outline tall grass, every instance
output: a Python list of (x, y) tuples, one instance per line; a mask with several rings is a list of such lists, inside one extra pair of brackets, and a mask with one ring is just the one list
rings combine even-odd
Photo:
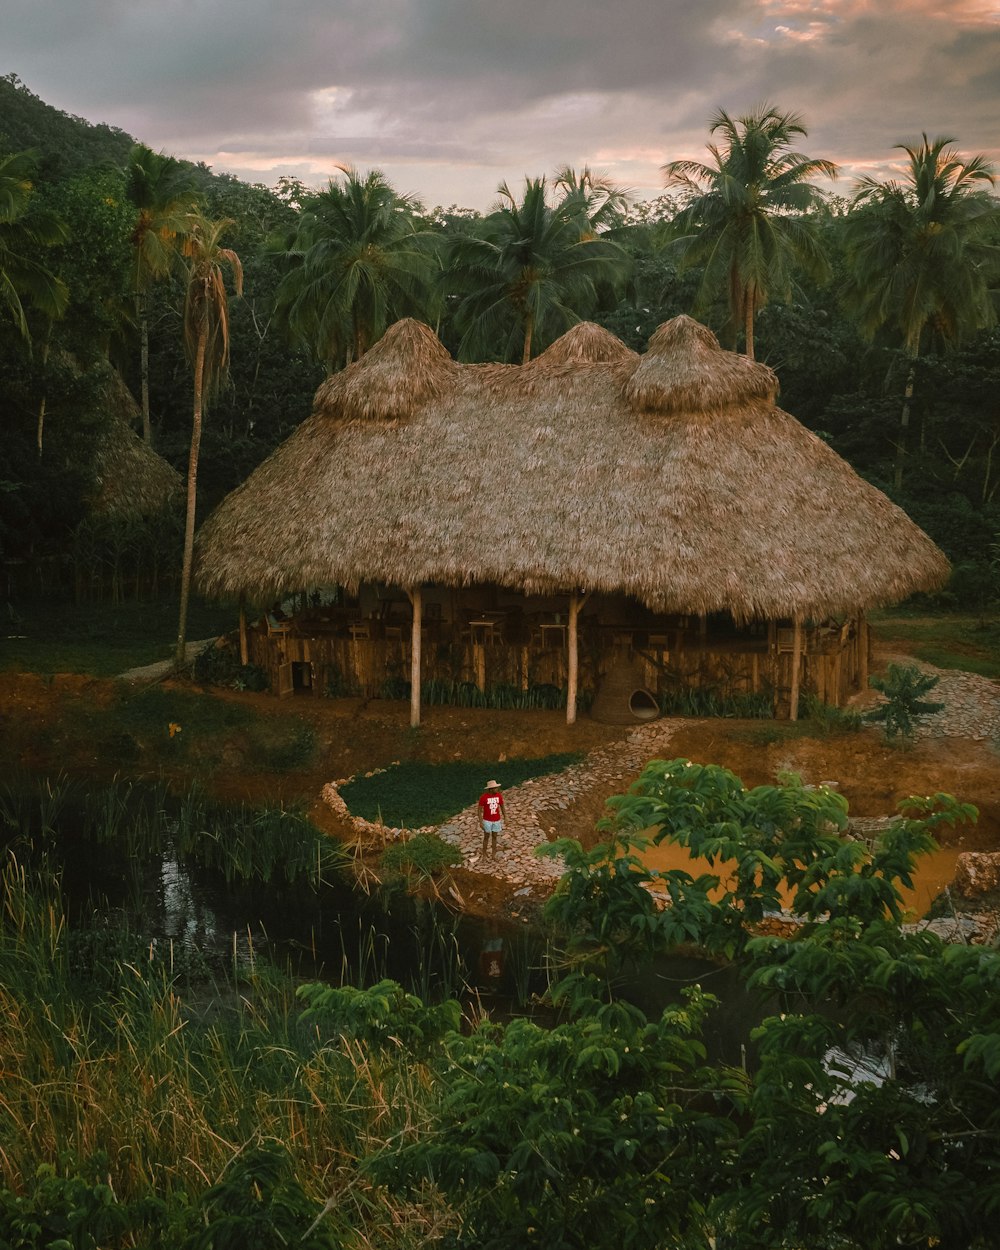
[(134, 871), (169, 851), (179, 859), (219, 874), (227, 883), (302, 882), (317, 889), (347, 866), (349, 856), (340, 843), (322, 834), (298, 807), (227, 804), (210, 801), (197, 786), (190, 786), (177, 800), (170, 800), (163, 785), (148, 786), (120, 779), (87, 789), (61, 775), (54, 779), (21, 776), (0, 785), (0, 840), (36, 865), (103, 852), (120, 867)]
[(356, 1165), (378, 1143), (411, 1130), (427, 1106), (427, 1071), (393, 1045), (367, 1045), (308, 1023), (289, 981), (263, 968), (243, 972), (238, 984), (188, 997), (159, 960), (109, 961), (105, 995), (81, 999), (73, 975), (71, 950), (56, 881), (44, 873), (34, 874), (10, 856), (0, 874), (0, 1065), (5, 1073), (0, 1103), (0, 1189), (31, 1193), (40, 1164), (71, 1175), (99, 1168), (117, 1203), (130, 1203), (154, 1195), (188, 1209), (226, 1174), (232, 1162), (258, 1142), (282, 1142), (293, 1159), (296, 1179), (318, 1210), (329, 1199), (363, 1225), (371, 1244), (396, 1245), (397, 1209), (382, 1206)]

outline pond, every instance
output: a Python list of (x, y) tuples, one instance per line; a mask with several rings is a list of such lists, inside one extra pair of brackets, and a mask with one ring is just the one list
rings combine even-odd
[[(933, 901), (953, 879), (957, 860), (962, 848), (942, 847), (929, 854), (919, 857), (911, 888), (899, 886), (909, 918), (915, 920), (925, 916)], [(708, 873), (720, 875), (725, 881), (726, 875), (725, 862), (713, 866), (704, 858), (692, 857), (684, 847), (667, 841), (656, 845), (651, 843), (636, 854), (646, 868), (656, 871), (683, 870), (696, 877)], [(656, 829), (643, 830), (641, 836), (651, 839)], [(789, 893), (782, 893), (783, 903), (787, 906), (792, 901)]]
[[(428, 1001), (450, 996), (461, 998), (473, 1016), (486, 1013), (497, 1019), (528, 1012), (542, 1021), (555, 1018), (542, 1001), (558, 956), (541, 933), (526, 924), (487, 922), (455, 913), (397, 889), (365, 894), (353, 882), (342, 851), (297, 812), (214, 805), (195, 793), (177, 798), (160, 787), (121, 783), (93, 789), (77, 783), (23, 778), (0, 788), (0, 822), (6, 829), (6, 849), (18, 862), (56, 873), (70, 928), (85, 933), (88, 941), (114, 958), (123, 934), (178, 976), (225, 983), (238, 979), (265, 962), (296, 978), (363, 987), (389, 977)], [(721, 1000), (707, 1039), (712, 1056), (735, 1064), (744, 1061), (747, 1034), (761, 1012), (744, 994), (737, 971), (686, 956), (665, 958), (617, 987), (620, 994), (653, 1013), (680, 998), (685, 987), (698, 982)]]

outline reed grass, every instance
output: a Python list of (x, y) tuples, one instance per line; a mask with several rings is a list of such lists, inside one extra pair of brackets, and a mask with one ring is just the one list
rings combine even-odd
[[(424, 1062), (390, 1041), (397, 1019), (390, 1014), (389, 1045), (375, 1047), (308, 1021), (291, 981), (263, 965), (241, 966), (239, 982), (196, 997), (182, 990), (161, 960), (108, 961), (106, 994), (82, 999), (72, 976), (70, 944), (56, 880), (44, 872), (33, 873), (9, 856), (0, 877), (0, 1066), (5, 1074), (0, 1099), (0, 1188), (13, 1195), (34, 1193), (41, 1164), (69, 1177), (98, 1168), (118, 1205), (155, 1197), (183, 1215), (229, 1175), (232, 1162), (259, 1143), (281, 1142), (294, 1162), (294, 1180), (317, 1213), (331, 1199), (358, 1224), (358, 1245), (405, 1246), (410, 1233), (401, 1232), (413, 1212), (399, 1211), (359, 1173), (359, 1161), (394, 1136), (411, 1132), (427, 1117), (429, 1074)], [(195, 1245), (187, 1240), (150, 1240), (117, 1244)], [(423, 1007), (408, 1006), (414, 1027), (420, 1024)], [(365, 1001), (352, 999), (359, 1020), (364, 1017)]]

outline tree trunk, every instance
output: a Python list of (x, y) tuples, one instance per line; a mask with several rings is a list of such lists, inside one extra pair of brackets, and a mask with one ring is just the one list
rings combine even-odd
[(149, 395), (149, 344), (147, 306), (147, 301), (145, 295), (136, 295), (136, 302), (140, 325), (140, 370), (142, 423), (143, 439), (147, 446), (152, 446), (152, 440)]
[(47, 364), (53, 327), (53, 323), (49, 319), (42, 354), (42, 383), (43, 391), (39, 406), (36, 436), (38, 456), (41, 460), (43, 453), (43, 447), (44, 427), (47, 403)]
[(745, 354), (750, 361), (755, 359), (754, 327), (755, 309), (755, 301), (752, 290), (745, 295), (744, 310)]
[(904, 470), (904, 462), (907, 452), (908, 433), (910, 421), (911, 404), (914, 390), (917, 357), (915, 354), (910, 361), (908, 369), (900, 421), (900, 430), (896, 448), (893, 483), (894, 489), (898, 494), (902, 487)]
[(525, 330), (522, 360), (522, 364), (527, 364), (531, 358), (531, 353), (533, 333), (533, 319), (530, 314), (526, 317), (525, 324)]
[(197, 474), (202, 426), (203, 389), (208, 328), (207, 321), (203, 319), (199, 332), (194, 371), (194, 396), (193, 421), (188, 470), (185, 530), (181, 579), (179, 622), (175, 662), (178, 669), (184, 665), (186, 648), (186, 628), (193, 558), (193, 548), (195, 527)]

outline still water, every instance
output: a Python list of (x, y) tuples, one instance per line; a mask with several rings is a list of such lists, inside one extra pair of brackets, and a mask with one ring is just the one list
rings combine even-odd
[[(950, 847), (941, 849), (919, 858), (914, 876), (912, 889), (900, 887), (910, 919), (917, 919), (925, 915), (933, 901), (953, 879), (957, 857), (962, 852), (957, 848)], [(666, 842), (657, 845), (649, 845), (636, 855), (648, 869), (658, 871), (683, 870), (695, 877), (709, 873), (717, 875), (725, 881), (727, 876), (726, 860), (713, 866), (705, 859), (691, 856), (685, 848)], [(655, 830), (643, 830), (643, 836), (651, 838)], [(790, 904), (790, 896), (783, 895), (785, 905)]]

